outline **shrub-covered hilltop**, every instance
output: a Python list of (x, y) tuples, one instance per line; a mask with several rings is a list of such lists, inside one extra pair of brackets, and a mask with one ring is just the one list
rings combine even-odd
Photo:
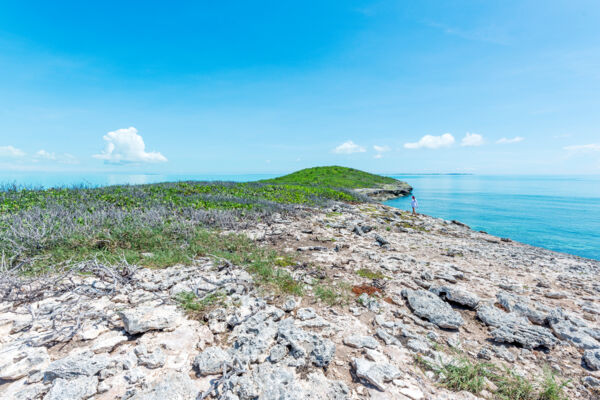
[(407, 195), (412, 191), (412, 187), (405, 182), (400, 181), (393, 178), (381, 176), (350, 168), (335, 166), (317, 167), (305, 169), (281, 177), (263, 181), (268, 183), (306, 185), (316, 187), (329, 187), (353, 189), (354, 193), (365, 195), (377, 200), (384, 200)]
[(367, 198), (349, 189), (371, 187), (398, 182), (395, 180), (343, 167), (321, 167), (304, 170), (269, 181), (245, 183), (221, 182), (187, 182), (115, 186), (96, 188), (60, 188), (44, 190), (23, 190), (8, 188), (0, 192), (0, 250), (4, 255), (4, 263), (9, 267), (17, 267), (26, 272), (42, 271), (61, 265), (94, 257), (110, 262), (124, 260), (130, 263), (159, 267), (188, 262), (197, 256), (210, 253), (231, 258), (231, 253), (242, 248), (247, 256), (249, 243), (244, 246), (242, 237), (226, 241), (219, 239), (207, 229), (226, 229), (239, 228), (250, 223), (271, 218), (275, 214), (302, 212), (302, 206), (324, 206), (334, 201), (353, 202), (367, 201)]

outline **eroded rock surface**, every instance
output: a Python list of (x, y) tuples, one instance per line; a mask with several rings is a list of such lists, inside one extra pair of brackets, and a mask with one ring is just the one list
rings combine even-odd
[[(124, 268), (113, 274), (76, 275), (60, 292), (42, 288), (42, 295), (25, 302), (0, 301), (0, 398), (15, 399), (256, 399), (307, 399), (325, 400), (360, 399), (494, 399), (492, 383), (479, 393), (452, 392), (440, 385), (439, 376), (422, 365), (442, 366), (458, 362), (457, 353), (473, 362), (483, 361), (509, 368), (534, 383), (543, 376), (546, 367), (570, 383), (564, 387), (566, 398), (597, 399), (600, 388), (600, 286), (597, 279), (600, 263), (508, 241), (469, 229), (466, 225), (408, 213), (378, 204), (335, 204), (325, 210), (305, 209), (302, 217), (292, 213), (236, 230), (295, 258), (293, 264), (279, 266), (303, 287), (303, 295), (282, 293), (268, 286), (259, 286), (243, 267), (205, 258), (160, 270)], [(181, 293), (192, 293), (198, 300), (213, 297), (220, 299), (201, 313), (187, 313), (175, 299)]]
[(410, 307), (414, 313), (420, 317), (424, 318), (441, 328), (452, 329), (457, 329), (464, 324), (463, 319), (459, 313), (453, 310), (451, 306), (432, 293), (424, 290), (419, 290), (403, 289), (402, 294), (407, 300)]

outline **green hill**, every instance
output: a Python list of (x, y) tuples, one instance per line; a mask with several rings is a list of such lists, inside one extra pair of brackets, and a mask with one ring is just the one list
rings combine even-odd
[(327, 166), (325, 167), (316, 167), (300, 170), (293, 173), (276, 178), (260, 181), (264, 183), (302, 185), (352, 189), (365, 188), (377, 188), (386, 185), (394, 185), (402, 183), (395, 179), (369, 173), (351, 168), (336, 166)]

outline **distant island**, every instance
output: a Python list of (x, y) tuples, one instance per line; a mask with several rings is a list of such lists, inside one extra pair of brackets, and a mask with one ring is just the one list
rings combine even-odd
[(325, 166), (304, 169), (281, 177), (261, 181), (261, 182), (277, 184), (298, 184), (305, 185), (338, 188), (351, 189), (360, 194), (381, 201), (408, 195), (412, 192), (412, 187), (405, 182), (389, 177), (369, 173), (351, 168), (336, 166)]

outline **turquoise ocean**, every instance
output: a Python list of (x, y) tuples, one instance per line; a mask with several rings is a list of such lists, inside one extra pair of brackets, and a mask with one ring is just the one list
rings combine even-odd
[[(470, 175), (388, 175), (408, 182), (413, 186), (415, 195), (419, 202), (419, 212), (444, 219), (461, 221), (476, 230), (482, 230), (494, 235), (553, 250), (600, 260), (600, 176), (500, 176)], [(101, 186), (119, 184), (142, 184), (169, 181), (192, 180), (230, 181), (251, 181), (278, 176), (273, 174), (205, 175), (184, 174), (178, 175), (148, 174), (52, 174), (6, 173), (0, 175), (0, 182), (30, 187), (47, 187), (80, 185), (91, 186)], [(410, 208), (410, 197), (386, 201), (387, 205), (406, 210)]]

